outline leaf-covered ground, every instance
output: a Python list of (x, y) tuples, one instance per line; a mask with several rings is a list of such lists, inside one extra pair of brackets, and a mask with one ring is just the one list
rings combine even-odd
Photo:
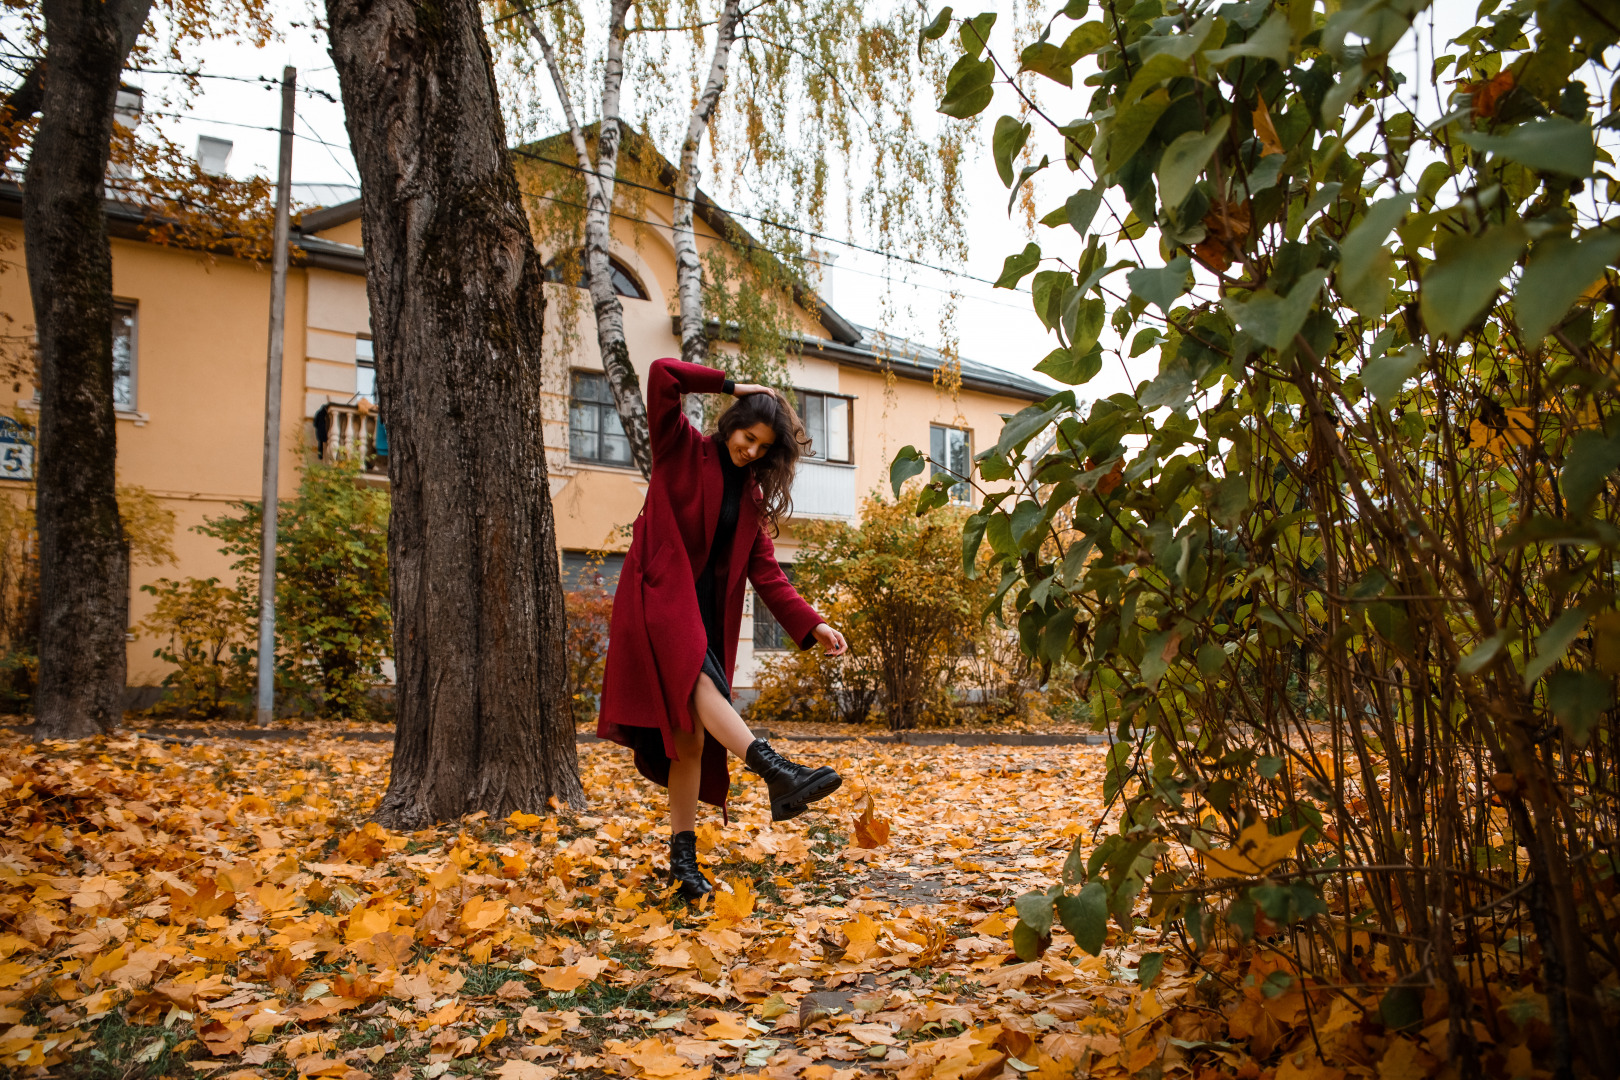
[(388, 745), (323, 738), (178, 744), (131, 736), (89, 744), (32, 746), (8, 733), (0, 747), (0, 1072), (126, 1080), (147, 1076), (411, 1078), (461, 1075), (543, 1080), (564, 1076), (697, 1080), (726, 1074), (828, 1080), (894, 1076), (901, 1080), (1231, 1073), (1260, 1077), (1253, 1050), (1286, 1075), (1323, 1068), (1311, 1039), (1326, 1038), (1343, 1065), (1314, 1075), (1424, 1076), (1435, 1062), (1433, 1041), (1363, 1037), (1364, 1016), (1321, 998), (1313, 1037), (1302, 992), (1270, 994), (1264, 958), (1233, 969), (1226, 994), (1200, 992), (1171, 959), (1147, 992), (1136, 985), (1138, 960), (1155, 948), (1150, 930), (1091, 957), (1060, 931), (1039, 961), (1012, 955), (1013, 897), (1054, 880), (1077, 835), (1089, 839), (1101, 816), (1102, 749), (794, 744), (795, 756), (840, 768), (847, 786), (826, 808), (773, 828), (760, 782), (736, 771), (730, 824), (712, 814), (700, 830), (701, 857), (720, 885), (712, 903), (690, 910), (667, 896), (662, 793), (636, 777), (623, 750), (606, 744), (580, 748), (589, 811), (464, 822), (408, 836), (365, 823), (387, 780)]

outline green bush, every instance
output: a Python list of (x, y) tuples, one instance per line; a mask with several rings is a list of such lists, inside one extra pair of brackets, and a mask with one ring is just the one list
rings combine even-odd
[(201, 719), (215, 718), (252, 703), (254, 684), (256, 610), (247, 606), (241, 590), (221, 585), (218, 578), (173, 580), (165, 578), (140, 588), (158, 598), (153, 612), (136, 627), (141, 632), (164, 640), (153, 656), (175, 666), (161, 684), (170, 691), (159, 708), (165, 713)]
[[(279, 507), (277, 551), (277, 693), (280, 706), (323, 717), (370, 718), (378, 707), (372, 691), (381, 681), (382, 665), (393, 649), (387, 562), (388, 493), (360, 482), (358, 462), (324, 463), (312, 460), (304, 468), (297, 496)], [(260, 560), (261, 513), (259, 503), (235, 503), (237, 514), (208, 519), (198, 531), (221, 541), (221, 551), (236, 557), (236, 604), (246, 622), (248, 641), (255, 640)]]

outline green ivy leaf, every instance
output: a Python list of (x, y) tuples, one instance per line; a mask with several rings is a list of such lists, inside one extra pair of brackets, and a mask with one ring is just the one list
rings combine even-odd
[(1066, 87), (1073, 87), (1073, 61), (1062, 48), (1050, 42), (1040, 41), (1025, 48), (1020, 56), (1020, 70), (1044, 76)]
[(1313, 306), (1327, 277), (1326, 270), (1314, 269), (1302, 275), (1286, 297), (1280, 297), (1268, 290), (1257, 291), (1248, 302), (1240, 303), (1230, 299), (1225, 301), (1226, 309), (1236, 323), (1256, 339), (1274, 349), (1281, 350), (1291, 344)]
[(1101, 882), (1091, 881), (1075, 895), (1058, 897), (1055, 903), (1056, 912), (1063, 926), (1073, 937), (1080, 948), (1091, 955), (1099, 956), (1106, 938), (1108, 911), (1107, 890)]
[(1032, 126), (1008, 115), (1003, 115), (997, 120), (992, 138), (992, 149), (996, 168), (1005, 186), (1013, 186), (1013, 160), (1023, 148), (1032, 130)]
[(1022, 960), (1033, 961), (1043, 954), (1049, 943), (1049, 937), (1038, 933), (1021, 920), (1014, 927), (1011, 937), (1015, 954)]
[(1019, 896), (1015, 901), (1014, 905), (1021, 921), (1041, 936), (1049, 935), (1054, 915), (1053, 896), (1044, 891), (1032, 891)]
[(924, 58), (924, 42), (941, 38), (948, 31), (951, 21), (952, 8), (946, 5), (937, 16), (920, 31), (918, 42), (918, 57), (920, 61)]
[(992, 83), (995, 73), (994, 63), (988, 59), (980, 61), (975, 55), (964, 55), (955, 64), (948, 75), (943, 99), (937, 109), (941, 113), (960, 119), (972, 118), (988, 106), (993, 97)]
[(1102, 175), (1114, 174), (1139, 150), (1170, 103), (1169, 93), (1164, 90), (1157, 90), (1126, 108), (1108, 125), (1108, 142), (1106, 163), (1101, 170)]
[(1359, 312), (1369, 315), (1380, 313), (1389, 288), (1389, 275), (1393, 260), (1384, 243), (1389, 234), (1400, 222), (1410, 208), (1413, 196), (1409, 193), (1383, 200), (1369, 207), (1361, 222), (1346, 235), (1340, 246), (1340, 260), (1335, 272), (1335, 284), (1340, 294)]
[(1068, 224), (1083, 237), (1085, 237), (1102, 202), (1102, 188), (1089, 189), (1078, 191), (1067, 200), (1065, 208)]
[(1600, 232), (1578, 241), (1565, 237), (1550, 238), (1538, 244), (1514, 293), (1514, 309), (1527, 343), (1539, 343), (1562, 319), (1582, 293), (1603, 276), (1605, 271), (1620, 255), (1620, 233)]
[(1406, 380), (1410, 378), (1424, 359), (1424, 352), (1415, 346), (1411, 346), (1391, 356), (1379, 357), (1369, 361), (1362, 370), (1361, 380), (1380, 406), (1387, 408), (1399, 394)]
[(1137, 971), (1137, 977), (1139, 985), (1145, 988), (1152, 986), (1159, 976), (1163, 968), (1164, 956), (1163, 952), (1154, 952), (1143, 955), (1139, 961)]
[(1236, 45), (1207, 51), (1204, 55), (1210, 64), (1222, 65), (1233, 59), (1246, 57), (1272, 60), (1283, 67), (1288, 64), (1292, 43), (1292, 35), (1287, 16), (1283, 11), (1275, 11), (1247, 40)]
[(1103, 362), (1103, 352), (1100, 344), (1094, 343), (1091, 348), (1082, 354), (1078, 354), (1073, 350), (1061, 347), (1053, 350), (1048, 356), (1035, 366), (1034, 370), (1066, 385), (1083, 385), (1100, 373)]
[(1423, 1004), (1424, 995), (1421, 987), (1397, 984), (1385, 993), (1380, 1002), (1380, 1018), (1388, 1030), (1397, 1031), (1413, 1027), (1421, 1023), (1424, 1019)]
[(1434, 333), (1456, 341), (1487, 307), (1496, 293), (1500, 281), (1515, 264), (1526, 243), (1526, 235), (1522, 224), (1515, 223), (1507, 226), (1493, 226), (1480, 236), (1460, 235), (1440, 245), (1436, 258), (1422, 278), (1420, 305), (1424, 324)]
[(902, 487), (906, 481), (924, 471), (927, 464), (925, 456), (912, 445), (907, 445), (897, 453), (890, 466), (890, 477), (895, 497), (899, 497)]
[(1591, 125), (1555, 115), (1525, 123), (1498, 135), (1459, 129), (1458, 138), (1474, 150), (1510, 160), (1534, 170), (1579, 178), (1589, 177), (1594, 169), (1596, 149)]
[(1158, 172), (1159, 197), (1166, 210), (1180, 207), (1217, 148), (1225, 138), (1230, 125), (1230, 115), (1222, 114), (1207, 132), (1189, 131), (1179, 136), (1167, 146), (1160, 161)]
[(1565, 463), (1559, 475), (1559, 485), (1566, 504), (1565, 512), (1574, 517), (1585, 516), (1609, 475), (1620, 467), (1620, 435), (1610, 437), (1596, 431), (1587, 430), (1576, 434), (1565, 455)]
[(959, 33), (959, 40), (966, 54), (976, 59), (982, 54), (988, 43), (991, 30), (998, 17), (995, 12), (983, 12), (971, 18), (962, 21)]
[(1496, 655), (1507, 640), (1508, 630), (1502, 629), (1484, 640), (1466, 655), (1459, 659), (1457, 667), (1460, 674), (1473, 675), (1483, 669)]
[(970, 579), (976, 579), (978, 575), (977, 558), (985, 533), (990, 511), (981, 508), (964, 522), (962, 545), (962, 563), (964, 576)]
[(1591, 733), (1601, 720), (1604, 712), (1613, 705), (1610, 678), (1588, 671), (1563, 670), (1554, 674), (1548, 679), (1547, 698), (1549, 708), (1555, 717), (1564, 727), (1575, 746), (1585, 746)]
[(1085, 866), (1085, 858), (1082, 847), (1082, 837), (1078, 835), (1075, 838), (1061, 871), (1061, 880), (1064, 885), (1071, 887), (1082, 884), (1085, 880), (1086, 875)]
[(1173, 259), (1162, 268), (1132, 270), (1126, 277), (1132, 294), (1157, 305), (1168, 314), (1176, 299), (1185, 293), (1190, 283), (1189, 278), (1191, 265), (1190, 258), (1184, 255)]
[(1527, 665), (1524, 674), (1524, 685), (1527, 690), (1555, 663), (1559, 660), (1585, 624), (1588, 614), (1581, 607), (1573, 607), (1565, 610), (1539, 635), (1535, 643), (1535, 655)]
[(1000, 288), (1016, 289), (1021, 279), (1037, 267), (1041, 260), (1041, 250), (1037, 244), (1031, 242), (1019, 253), (1007, 257), (1001, 274), (995, 283), (995, 287)]

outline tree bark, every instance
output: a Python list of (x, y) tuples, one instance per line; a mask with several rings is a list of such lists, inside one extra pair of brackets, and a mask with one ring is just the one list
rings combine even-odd
[(624, 336), (622, 304), (613, 288), (610, 262), (611, 214), (621, 133), (619, 120), (626, 19), (631, 0), (613, 0), (610, 11), (596, 161), (593, 165), (566, 86), (549, 41), (536, 20), (526, 11), (521, 17), (543, 53), (564, 112), (587, 191), (585, 227), (585, 273), (596, 319), (599, 354), (634, 461), (644, 477), (650, 476), (651, 458), (649, 429), (645, 403)]
[(709, 357), (702, 296), (702, 269), (695, 238), (694, 213), (700, 172), (698, 160), (702, 139), (726, 84), (729, 54), (741, 21), (740, 0), (727, 0), (718, 23), (717, 36), (708, 79), (690, 115), (687, 132), (681, 148), (678, 183), (673, 213), (673, 241), (676, 257), (683, 361), (705, 365)]
[(389, 431), (392, 498), (389, 557), (396, 640), (397, 724), (392, 776), (376, 817), (391, 828), (413, 829), (480, 810), (501, 818), (514, 811), (543, 812), (551, 799), (583, 805), (566, 690), (563, 600), (541, 427), (543, 275), (513, 172), (477, 0), (326, 0), (330, 39), (362, 187), (362, 221), (381, 413)]
[(50, 79), (45, 79), (36, 104), (42, 114), (24, 179), (25, 250), (39, 346), (40, 410), (36, 495), (41, 607), (36, 738), (80, 738), (112, 730), (121, 720), (127, 661), (125, 636), (128, 623), (128, 545), (121, 526), (116, 497), (116, 420), (113, 400), (111, 255), (104, 213), (104, 179), (109, 159), (119, 73), (150, 9), (151, 0), (49, 0), (43, 5)]

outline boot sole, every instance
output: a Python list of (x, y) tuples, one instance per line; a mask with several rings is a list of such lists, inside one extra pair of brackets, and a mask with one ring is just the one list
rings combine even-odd
[(695, 903), (705, 896), (712, 895), (714, 890), (712, 886), (699, 892), (690, 883), (678, 878), (672, 878), (671, 883), (679, 886), (675, 895), (688, 903)]
[(807, 811), (810, 803), (824, 798), (835, 792), (842, 785), (842, 777), (829, 767), (823, 767), (804, 784), (793, 791), (772, 800), (772, 821), (785, 821), (796, 817)]

